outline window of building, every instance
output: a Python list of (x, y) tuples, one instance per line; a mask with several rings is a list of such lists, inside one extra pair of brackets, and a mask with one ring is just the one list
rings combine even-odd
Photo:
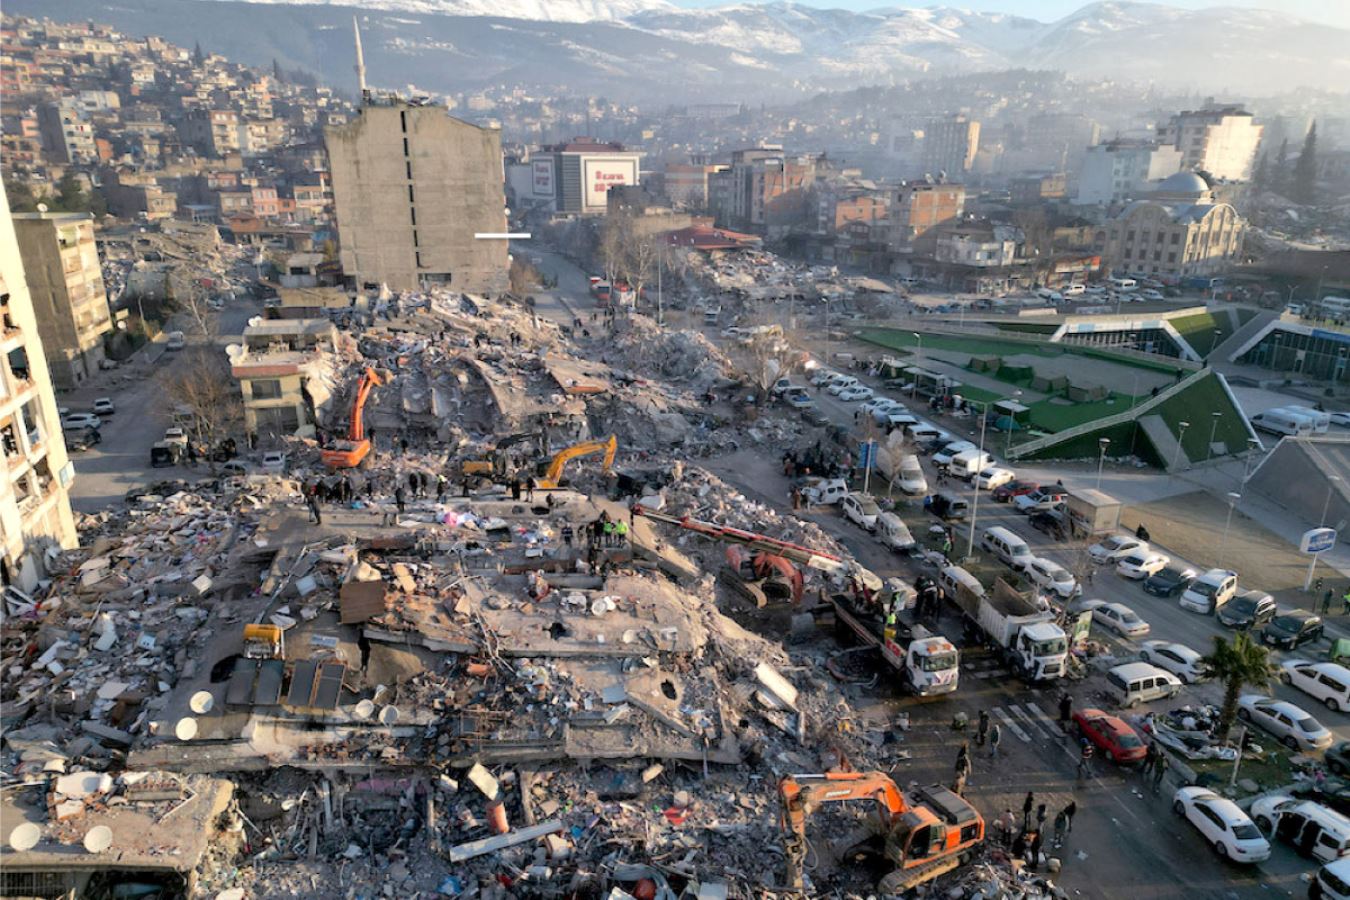
[(10, 372), (17, 381), (28, 381), (31, 376), (31, 372), (27, 355), (24, 347), (17, 347), (8, 354), (8, 365)]
[(254, 400), (266, 400), (279, 399), (282, 395), (281, 383), (279, 379), (251, 380), (251, 395)]
[(1132, 229), (1127, 232), (1126, 237), (1126, 241), (1129, 243), (1133, 243), (1135, 239), (1135, 231)]
[(1174, 250), (1173, 252), (1169, 252), (1168, 257), (1168, 263), (1176, 263), (1177, 254)]
[(415, 203), (414, 187), (410, 184), (408, 187), (408, 199), (410, 204)]
[(1161, 244), (1164, 240), (1164, 232), (1158, 232), (1155, 237), (1155, 242)]
[(1173, 245), (1177, 245), (1179, 242), (1179, 232), (1172, 232), (1170, 239), (1170, 243)]
[(289, 406), (261, 409), (256, 411), (256, 420), (260, 436), (284, 436), (292, 434), (300, 427), (299, 416), (296, 408)]

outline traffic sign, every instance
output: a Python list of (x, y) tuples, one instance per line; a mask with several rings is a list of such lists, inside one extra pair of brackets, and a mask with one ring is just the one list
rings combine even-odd
[(1336, 529), (1323, 527), (1309, 530), (1303, 534), (1300, 543), (1300, 551), (1306, 554), (1319, 554), (1331, 549), (1336, 543), (1339, 534)]

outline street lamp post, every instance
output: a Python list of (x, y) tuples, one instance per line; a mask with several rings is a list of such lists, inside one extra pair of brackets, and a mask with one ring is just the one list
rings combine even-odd
[(1099, 446), (1100, 450), (1099, 459), (1099, 464), (1096, 482), (1096, 489), (1100, 491), (1103, 474), (1105, 453), (1110, 443), (1110, 439), (1104, 437), (1099, 439)]
[[(922, 335), (917, 332), (911, 332), (917, 341), (916, 362), (915, 366), (916, 370), (922, 370)], [(911, 394), (912, 400), (916, 398), (919, 373), (916, 371), (912, 385)]]
[(1221, 568), (1225, 560), (1226, 548), (1232, 516), (1236, 504), (1241, 498), (1241, 494), (1236, 492), (1228, 492), (1229, 507), (1222, 539), (1220, 551), (1218, 557), (1218, 564)]
[(1177, 440), (1177, 446), (1174, 452), (1171, 467), (1174, 474), (1179, 461), (1179, 457), (1182, 451), (1182, 444), (1186, 429), (1190, 427), (1190, 423), (1185, 421), (1179, 421), (1179, 432)]
[[(972, 478), (973, 497), (972, 502), (972, 512), (969, 527), (967, 558), (973, 557), (973, 548), (977, 524), (979, 497), (979, 471)], [(982, 460), (984, 453), (985, 439), (989, 405), (989, 401), (984, 401), (981, 420), (980, 437), (977, 461)]]
[[(1005, 457), (1009, 456), (1010, 452), (1011, 440), (1013, 426), (1017, 425), (1015, 415), (1009, 415), (1010, 420), (1009, 425), (1007, 430), (1005, 446)], [(1015, 390), (1011, 399), (1015, 403), (1017, 398), (1022, 395), (1022, 390)]]
[(1244, 488), (1251, 475), (1250, 469), (1252, 460), (1259, 443), (1257, 439), (1248, 437), (1247, 442), (1247, 454), (1244, 463), (1244, 473), (1242, 481)]
[(1213, 449), (1219, 421), (1222, 417), (1222, 413), (1217, 411), (1212, 413), (1212, 424), (1211, 433), (1207, 450), (1206, 462), (1212, 461)]

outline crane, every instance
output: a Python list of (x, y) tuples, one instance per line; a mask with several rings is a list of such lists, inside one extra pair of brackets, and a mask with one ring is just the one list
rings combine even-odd
[(603, 470), (609, 472), (613, 464), (617, 450), (617, 437), (612, 434), (607, 439), (583, 442), (566, 447), (554, 455), (546, 470), (537, 481), (537, 487), (544, 489), (554, 489), (561, 485), (563, 472), (568, 461), (578, 457), (600, 453), (604, 453)]
[(972, 848), (984, 838), (985, 823), (978, 811), (962, 797), (940, 785), (917, 788), (906, 794), (884, 772), (831, 772), (823, 774), (785, 775), (779, 782), (788, 886), (799, 892), (804, 890), (803, 869), (807, 854), (806, 819), (822, 803), (869, 799), (877, 804), (879, 814), (873, 822), (883, 840), (883, 854), (896, 868), (879, 880), (878, 895), (893, 897), (956, 868), (969, 858)]
[(375, 369), (367, 367), (358, 384), (354, 397), (347, 438), (333, 441), (331, 446), (321, 451), (321, 459), (324, 465), (331, 469), (344, 469), (357, 467), (366, 459), (371, 449), (370, 440), (366, 437), (363, 419), (363, 409), (372, 388), (388, 383)]
[[(854, 561), (760, 534), (697, 519), (667, 515), (637, 504), (633, 514), (688, 530), (708, 538), (731, 544), (726, 553), (729, 566), (737, 577), (729, 583), (758, 606), (764, 606), (769, 599), (802, 600), (802, 576), (792, 563), (827, 573), (844, 584), (847, 590), (830, 592), (829, 600), (839, 626), (851, 632), (866, 645), (877, 648), (886, 662), (901, 673), (903, 687), (923, 697), (956, 691), (959, 680), (959, 652), (946, 638), (930, 633), (922, 624), (900, 622), (900, 614), (913, 591), (895, 577), (885, 584), (877, 575)], [(895, 621), (887, 621), (890, 612), (895, 612)]]

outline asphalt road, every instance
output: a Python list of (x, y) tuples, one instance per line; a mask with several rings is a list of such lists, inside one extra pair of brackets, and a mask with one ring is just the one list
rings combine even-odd
[[(1066, 847), (1053, 851), (1065, 864), (1057, 881), (1073, 895), (1109, 898), (1237, 898), (1305, 895), (1304, 875), (1317, 867), (1280, 843), (1266, 863), (1244, 868), (1221, 861), (1192, 827), (1171, 812), (1171, 794), (1180, 783), (1171, 775), (1157, 796), (1139, 775), (1098, 759), (1093, 775), (1080, 785), (1076, 779), (1077, 745), (1054, 723), (1060, 690), (1068, 688), (1077, 707), (1106, 706), (1103, 674), (1094, 674), (1078, 683), (1038, 687), (1026, 686), (984, 648), (963, 647), (961, 686), (957, 694), (928, 701), (901, 697), (881, 683), (880, 688), (851, 688), (855, 707), (876, 723), (893, 722), (900, 712), (909, 713), (911, 725), (899, 738), (909, 760), (897, 759), (895, 774), (900, 781), (950, 781), (956, 741), (950, 722), (959, 710), (973, 721), (982, 708), (1004, 727), (1003, 754), (995, 761), (979, 749), (966, 793), (989, 820), (1008, 807), (1020, 811), (1026, 791), (1048, 805), (1050, 818), (1073, 798), (1080, 809)], [(1215, 635), (1225, 632), (1214, 618), (1182, 611), (1175, 599), (1155, 599), (1108, 567), (1098, 567), (1085, 596), (1126, 603), (1152, 626), (1148, 638), (1179, 642), (1205, 653)], [(785, 508), (790, 487), (777, 462), (779, 453), (756, 448), (707, 461), (706, 465), (749, 496)], [(915, 576), (920, 570), (914, 561), (883, 548), (868, 534), (827, 508), (803, 513), (842, 541), (861, 562), (880, 575)], [(1034, 552), (1080, 571), (1082, 550), (1050, 541), (1007, 505), (992, 503), (987, 494), (981, 498), (976, 528), (1005, 524), (1026, 539)], [(1168, 495), (1178, 490), (1163, 477), (1122, 470), (1103, 473), (1102, 489), (1127, 495), (1132, 502)], [(584, 273), (559, 256), (532, 249), (545, 260), (544, 270), (560, 276), (560, 290), (580, 316), (592, 310)], [(1329, 712), (1297, 690), (1274, 683), (1274, 694), (1309, 709), (1342, 739), (1350, 738), (1350, 717)], [(1051, 482), (1061, 476), (1068, 487), (1096, 486), (1096, 471), (1068, 466), (1063, 470), (1022, 470), (1022, 476)], [(854, 406), (827, 396), (817, 402), (836, 424), (852, 427)], [(1139, 645), (1093, 627), (1093, 637), (1109, 643), (1123, 663), (1137, 654)], [(1218, 702), (1220, 686), (1205, 684), (1183, 688), (1179, 702)], [(941, 631), (959, 643), (962, 629), (958, 617), (950, 612), (941, 620)], [(1274, 747), (1274, 737), (1258, 732), (1257, 742)], [(987, 448), (997, 456), (997, 435), (987, 441)], [(1325, 647), (1305, 647), (1300, 655), (1321, 653)], [(1178, 705), (1173, 701), (1154, 705), (1159, 711)], [(1203, 570), (1209, 560), (1187, 560)], [(934, 473), (926, 458), (924, 464), (931, 483)], [(964, 532), (956, 552), (967, 547)], [(953, 430), (949, 419), (938, 426)]]

